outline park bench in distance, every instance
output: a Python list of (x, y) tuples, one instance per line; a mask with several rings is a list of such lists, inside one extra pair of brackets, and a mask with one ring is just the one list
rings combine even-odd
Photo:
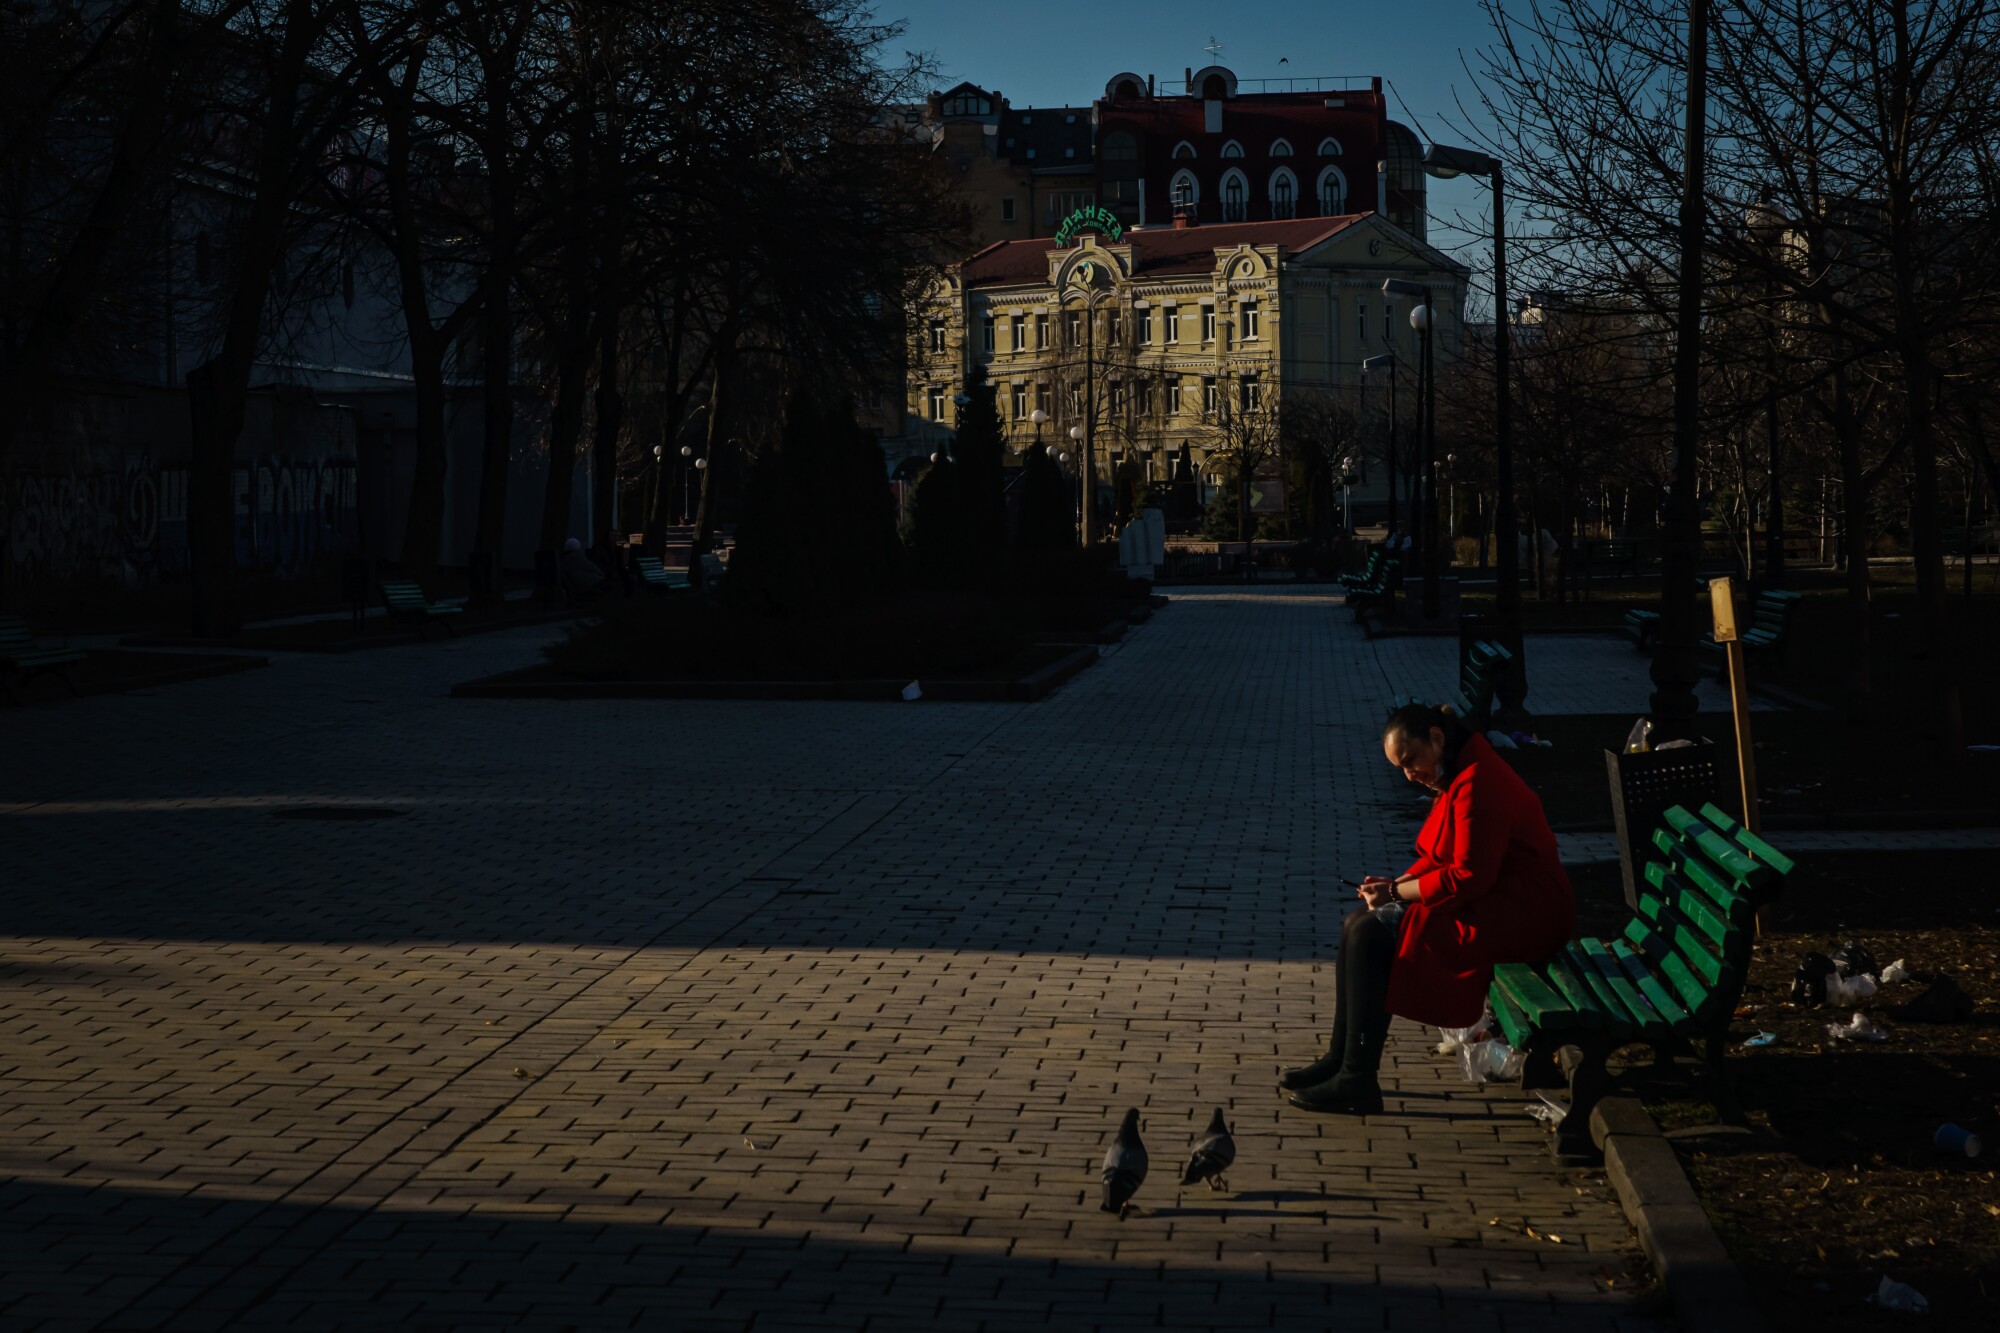
[(1375, 546), (1369, 552), (1363, 568), (1360, 572), (1339, 575), (1337, 581), (1343, 588), (1350, 591), (1371, 584), (1379, 575), (1386, 556), (1382, 546)]
[(416, 582), (384, 580), (378, 585), (391, 616), (417, 619), (421, 630), (426, 630), (433, 621), (443, 623), (448, 635), (452, 634), (451, 617), (462, 613), (463, 607), (456, 605), (440, 605), (430, 602)]
[[(1633, 639), (1636, 648), (1642, 651), (1648, 651), (1657, 632), (1660, 617), (1657, 611), (1650, 609), (1634, 609), (1627, 612), (1624, 618), (1624, 629)], [(1708, 589), (1707, 578), (1697, 577), (1694, 581), (1694, 596), (1699, 597), (1705, 595)]]
[[(1804, 599), (1801, 593), (1782, 590), (1768, 590), (1757, 595), (1754, 603), (1752, 624), (1739, 634), (1746, 655), (1774, 650), (1782, 654), (1791, 622)], [(1711, 632), (1703, 637), (1701, 648), (1722, 657), (1722, 645), (1715, 642)], [(1726, 679), (1727, 671), (1725, 659), (1723, 674)]]
[[(1462, 668), (1459, 693), (1443, 701), (1457, 717), (1477, 730), (1485, 730), (1490, 721), (1492, 699), (1501, 674), (1512, 659), (1512, 654), (1497, 641), (1478, 641), (1471, 645)], [(1396, 697), (1394, 707), (1438, 702), (1411, 695)]]
[(1608, 1055), (1629, 1044), (1650, 1045), (1657, 1061), (1685, 1048), (1687, 1038), (1701, 1038), (1710, 1095), (1726, 1118), (1736, 1114), (1724, 1067), (1727, 1032), (1747, 979), (1758, 907), (1773, 899), (1794, 862), (1712, 805), (1705, 805), (1698, 816), (1679, 806), (1668, 809), (1653, 834), (1655, 856), (1647, 865), (1638, 911), (1617, 939), (1574, 939), (1554, 958), (1538, 965), (1510, 964), (1498, 968), (1488, 997), (1501, 1032), (1513, 1047), (1526, 1053), (1522, 1089), (1569, 1087), (1569, 1108), (1556, 1130), (1555, 1152), (1567, 1161), (1595, 1161), (1588, 1120), (1606, 1089)]
[[(65, 648), (37, 648), (24, 618), (16, 616), (0, 616), (0, 664), (24, 688), (29, 680), (38, 674), (53, 673), (61, 678), (72, 697), (76, 694), (74, 682), (67, 669), (70, 664), (84, 659), (85, 653), (81, 650)], [(6, 689), (16, 704), (22, 702), (13, 680), (7, 680)]]
[(691, 587), (686, 566), (668, 568), (660, 557), (640, 556), (634, 559), (634, 566), (642, 582), (651, 589), (659, 591), (686, 591)]
[(1584, 596), (1588, 597), (1590, 585), (1600, 570), (1617, 573), (1621, 576), (1638, 577), (1644, 572), (1642, 566), (1647, 563), (1648, 543), (1632, 539), (1593, 538), (1585, 540), (1582, 553), (1584, 578), (1582, 584)]
[(1373, 579), (1366, 583), (1348, 588), (1346, 594), (1347, 603), (1354, 613), (1354, 619), (1358, 624), (1368, 612), (1373, 611), (1380, 617), (1393, 607), (1400, 568), (1398, 560), (1384, 558), (1377, 567)]

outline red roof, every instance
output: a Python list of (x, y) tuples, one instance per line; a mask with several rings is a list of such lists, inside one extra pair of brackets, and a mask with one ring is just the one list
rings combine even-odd
[[(1126, 231), (1122, 243), (1132, 246), (1134, 276), (1210, 272), (1215, 265), (1214, 251), (1247, 245), (1276, 245), (1289, 254), (1304, 251), (1355, 224), (1364, 214), (1245, 223), (1228, 223), (1183, 228), (1155, 227)], [(963, 262), (960, 273), (968, 287), (1023, 284), (1047, 281), (1047, 252), (1058, 247), (1052, 238), (995, 242)]]

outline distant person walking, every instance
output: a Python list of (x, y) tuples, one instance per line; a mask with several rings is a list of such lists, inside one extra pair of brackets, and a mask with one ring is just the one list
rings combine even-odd
[(1539, 799), (1484, 738), (1442, 710), (1413, 704), (1393, 711), (1383, 731), (1384, 756), (1410, 780), (1438, 794), (1416, 842), (1418, 859), (1398, 877), (1369, 876), (1358, 888), (1368, 910), (1349, 913), (1337, 961), (1335, 1019), (1327, 1054), (1310, 1065), (1284, 1071), (1280, 1080), (1294, 1106), (1341, 1114), (1374, 1114), (1383, 1108), (1377, 1071), (1392, 1014), (1444, 1028), (1465, 1028), (1480, 1020), (1495, 965), (1543, 961), (1560, 949), (1574, 927), (1574, 897)]

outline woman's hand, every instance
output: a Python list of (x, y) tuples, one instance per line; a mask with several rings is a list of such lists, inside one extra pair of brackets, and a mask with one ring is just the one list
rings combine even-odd
[(1377, 876), (1369, 876), (1363, 880), (1358, 890), (1359, 894), (1370, 909), (1378, 908), (1399, 898), (1395, 880)]

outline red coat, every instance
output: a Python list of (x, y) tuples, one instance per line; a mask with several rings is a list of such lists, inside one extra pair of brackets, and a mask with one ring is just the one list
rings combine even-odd
[(1542, 961), (1555, 953), (1571, 935), (1575, 913), (1572, 891), (1538, 797), (1481, 736), (1465, 740), (1455, 769), (1415, 842), (1420, 857), (1404, 874), (1416, 876), (1421, 900), (1407, 905), (1389, 981), (1387, 1006), (1392, 1013), (1435, 1026), (1461, 1029), (1479, 1020), (1495, 964)]

